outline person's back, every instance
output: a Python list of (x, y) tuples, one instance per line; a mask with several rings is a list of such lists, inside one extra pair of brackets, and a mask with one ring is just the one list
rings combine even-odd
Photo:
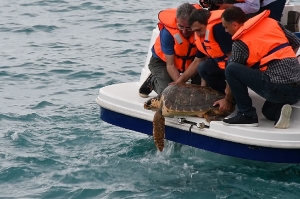
[[(271, 81), (278, 83), (288, 84), (293, 82), (300, 81), (300, 74), (298, 73), (300, 66), (295, 57), (295, 52), (298, 48), (300, 43), (298, 39), (294, 35), (294, 34), (285, 29), (281, 24), (270, 18), (264, 17), (264, 15), (268, 15), (270, 12), (264, 12), (257, 17), (261, 21), (257, 24), (255, 18), (253, 23), (249, 23), (252, 19), (247, 20), (247, 27), (249, 27), (256, 23), (255, 28), (247, 29), (246, 37), (238, 33), (243, 31), (241, 29), (233, 36), (233, 40), (235, 40), (235, 50), (241, 50), (247, 48), (249, 49), (249, 53), (245, 53), (244, 58), (240, 57), (239, 56), (239, 60), (232, 59), (232, 61), (241, 62), (242, 60), (246, 60), (247, 65), (252, 66), (259, 62), (260, 66), (258, 66), (259, 68), (269, 75)], [(278, 50), (274, 53), (269, 53), (276, 50)], [(266, 63), (268, 67), (264, 66)], [(279, 57), (279, 52), (281, 53)]]

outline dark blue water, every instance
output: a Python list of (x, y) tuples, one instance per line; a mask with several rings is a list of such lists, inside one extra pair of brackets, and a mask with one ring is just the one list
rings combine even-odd
[(178, 6), (183, 1), (159, 0), (155, 1), (141, 0), (91, 0), (87, 1), (71, 0), (67, 1), (59, 0), (12, 0), (0, 2), (0, 37), (1, 41), (0, 58), (0, 198), (103, 198), (107, 199), (122, 198), (215, 198), (219, 199), (246, 198), (265, 198), (282, 199), (299, 198), (300, 188), (300, 166), (295, 164), (278, 164), (249, 161), (216, 154), (168, 142), (164, 153), (158, 153), (151, 137), (110, 125), (99, 120), (99, 107), (94, 101), (100, 87), (111, 84), (139, 80), (139, 75), (145, 61), (152, 29), (155, 27), (157, 13), (161, 8)]

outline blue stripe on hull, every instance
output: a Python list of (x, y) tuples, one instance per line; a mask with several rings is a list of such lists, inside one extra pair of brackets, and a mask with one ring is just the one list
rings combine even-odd
[[(165, 138), (168, 140), (201, 149), (225, 155), (246, 159), (268, 162), (289, 163), (300, 163), (300, 149), (285, 149), (275, 148), (261, 147), (242, 144), (214, 138), (171, 127), (166, 126), (165, 133), (166, 131)], [(122, 114), (100, 107), (100, 118), (104, 121), (111, 124), (135, 131), (147, 134), (152, 136), (152, 122)]]

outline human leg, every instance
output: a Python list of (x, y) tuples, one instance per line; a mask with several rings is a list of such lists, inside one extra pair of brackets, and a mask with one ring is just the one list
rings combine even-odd
[(262, 108), (262, 112), (265, 117), (269, 120), (274, 121), (275, 128), (288, 128), (290, 119), (290, 114), (291, 116), (292, 109), (291, 105), (283, 103), (276, 103), (268, 101), (265, 101), (265, 102)]
[[(154, 77), (152, 73), (149, 74), (149, 75), (140, 87), (139, 90), (139, 95), (144, 98), (147, 98), (152, 91), (153, 89), (153, 83)], [(156, 61), (154, 57), (152, 56), (150, 59), (148, 66), (150, 69), (150, 65), (155, 65), (157, 61)]]
[(272, 121), (275, 121), (274, 126), (275, 124), (275, 128), (288, 128), (292, 111), (291, 103), (292, 104), (297, 103), (299, 100), (300, 87), (299, 83), (285, 84), (276, 84), (270, 83), (269, 87), (270, 89), (271, 90), (267, 92), (271, 92), (274, 96), (273, 97), (273, 102), (267, 100), (264, 104), (262, 110), (262, 112), (266, 118)]
[(154, 78), (152, 74), (150, 73), (149, 75), (139, 89), (139, 95), (144, 98), (147, 98), (152, 91), (153, 89), (153, 78)]
[(266, 101), (263, 106), (262, 108), (262, 112), (264, 116), (268, 119), (276, 122), (274, 122), (275, 128), (288, 128), (290, 120), (290, 116), (292, 112), (292, 108), (291, 105), (283, 103), (276, 103), (268, 101)]
[[(276, 127), (279, 128), (285, 127), (285, 126), (289, 121), (289, 116), (291, 112), (285, 104), (293, 104), (298, 102), (300, 98), (300, 83), (288, 84), (277, 84), (270, 82), (270, 78), (264, 73), (257, 69), (253, 69), (237, 63), (231, 62), (227, 67), (225, 71), (226, 78), (234, 97), (238, 107), (239, 111), (246, 116), (251, 117), (257, 117), (255, 108), (252, 105), (252, 101), (249, 95), (248, 91), (248, 87), (261, 96), (267, 100), (264, 105), (262, 111), (266, 118), (272, 120), (276, 122)], [(279, 122), (284, 120), (286, 122)]]
[(225, 70), (225, 74), (227, 82), (228, 83), (238, 108), (239, 112), (249, 117), (257, 117), (256, 110), (252, 105), (252, 101), (250, 95), (249, 97), (248, 88), (250, 84), (252, 86), (250, 87), (257, 88), (254, 90), (259, 90), (262, 86), (263, 83), (261, 81), (263, 76), (259, 69), (252, 69), (244, 65), (238, 63), (232, 62), (227, 65), (227, 66)]
[(201, 85), (201, 78), (199, 74), (197, 74), (192, 77), (191, 78), (191, 84), (194, 84)]
[(158, 94), (159, 94), (167, 87), (169, 83), (173, 82), (173, 81), (168, 72), (166, 67), (166, 63), (162, 60), (158, 58), (151, 57), (150, 59), (149, 66), (149, 71), (150, 69), (152, 76), (153, 74), (153, 80), (152, 84), (153, 86), (153, 90)]
[(274, 126), (275, 124), (275, 128), (280, 128), (285, 129), (289, 127), (291, 112), (292, 114), (292, 109), (291, 105), (296, 103), (299, 101), (300, 97), (300, 83), (284, 84), (277, 84), (269, 82), (268, 89), (266, 89), (266, 94), (265, 98), (268, 100), (264, 103), (262, 110), (262, 112), (266, 118), (272, 121), (275, 121)]
[(236, 107), (239, 109), (236, 115), (232, 117), (227, 117), (222, 121), (225, 125), (248, 126), (258, 126), (258, 120), (256, 110), (252, 105), (252, 101), (250, 97), (248, 91), (248, 87), (250, 83), (252, 87), (259, 89), (261, 86), (262, 73), (257, 69), (252, 69), (244, 65), (234, 62), (230, 62), (227, 66), (225, 70), (225, 74), (227, 82), (228, 83), (236, 103)]
[(239, 110), (249, 116), (256, 115), (255, 107), (252, 107), (252, 101), (250, 97), (248, 92), (248, 88), (252, 89), (256, 93), (272, 103), (267, 103), (266, 108), (271, 105), (274, 107), (273, 105), (277, 103), (286, 104), (286, 103), (291, 104), (298, 102), (300, 97), (299, 98), (300, 87), (296, 87), (299, 85), (285, 84), (278, 84), (270, 82), (270, 78), (266, 74), (262, 72), (258, 69), (253, 69), (246, 66), (238, 63), (233, 62), (227, 65), (225, 72), (226, 79), (230, 87), (232, 93), (237, 104)]
[(263, 103), (262, 112), (263, 114), (268, 120), (275, 121), (279, 119), (281, 110), (284, 104), (285, 103), (279, 103), (271, 102), (267, 100), (266, 100), (264, 104)]
[(226, 82), (225, 81), (225, 75), (224, 70), (220, 69), (217, 63), (211, 59), (209, 59), (200, 63), (198, 67), (198, 72), (201, 78), (202, 78), (206, 81), (207, 85), (213, 89), (218, 91), (222, 93), (225, 93)]

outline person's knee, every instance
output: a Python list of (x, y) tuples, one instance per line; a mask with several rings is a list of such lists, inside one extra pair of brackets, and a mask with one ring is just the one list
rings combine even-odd
[(225, 76), (226, 78), (231, 76), (235, 74), (239, 69), (237, 68), (239, 68), (237, 63), (233, 62), (231, 62), (226, 66), (225, 71)]
[(208, 76), (212, 75), (214, 73), (215, 67), (218, 67), (218, 65), (214, 62), (211, 60), (206, 60), (202, 62), (198, 65), (198, 75), (199, 73), (200, 77), (205, 78)]
[(226, 78), (230, 76), (232, 72), (232, 62), (228, 64), (225, 69), (225, 76)]

